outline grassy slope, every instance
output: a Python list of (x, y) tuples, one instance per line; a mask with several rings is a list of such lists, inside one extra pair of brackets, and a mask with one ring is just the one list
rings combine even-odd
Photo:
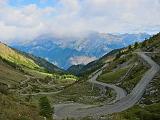
[[(0, 120), (41, 120), (39, 113), (38, 107), (35, 107), (39, 104), (35, 103), (34, 102), (35, 99), (31, 97), (30, 101), (27, 100), (30, 98), (17, 95), (19, 91), (19, 90), (23, 89), (23, 86), (20, 87), (19, 83), (27, 79), (26, 74), (34, 77), (29, 79), (29, 82), (25, 83), (24, 88), (28, 85), (26, 84), (30, 84), (33, 82), (34, 85), (29, 85), (32, 86), (28, 88), (23, 92), (27, 92), (30, 91), (35, 92), (36, 88), (43, 92), (50, 92), (54, 91), (55, 88), (44, 86), (41, 85), (37, 83), (37, 78), (38, 78), (43, 81), (48, 76), (52, 77), (51, 78), (50, 80), (55, 79), (57, 79), (53, 81), (53, 85), (67, 85), (72, 83), (76, 81), (77, 77), (76, 77), (72, 75), (64, 75), (62, 72), (61, 74), (57, 73), (50, 74), (50, 73), (45, 72), (45, 70), (37, 65), (33, 60), (28, 58), (21, 54), (10, 48), (4, 44), (0, 43)], [(8, 86), (12, 88), (14, 89), (12, 90), (8, 89), (7, 84), (12, 86)], [(48, 81), (46, 84), (44, 82), (43, 84), (48, 85)], [(14, 91), (14, 92), (11, 91), (15, 90)], [(38, 99), (35, 100), (38, 101)], [(59, 83), (54, 83), (57, 82)]]
[(78, 75), (80, 71), (84, 66), (85, 65), (80, 65), (82, 64), (78, 65), (74, 65), (70, 66), (67, 70), (67, 72), (71, 73), (75, 75)]
[(124, 88), (129, 94), (132, 90), (141, 79), (143, 75), (147, 70), (147, 66), (146, 68), (143, 64), (139, 63), (131, 72), (124, 80), (123, 79), (119, 86), (123, 88)]
[[(160, 71), (151, 82), (150, 85), (148, 85), (147, 89), (142, 99), (141, 103), (147, 104), (160, 103)], [(158, 33), (158, 34), (152, 37), (148, 40), (146, 40), (146, 43), (144, 47), (143, 45), (143, 49), (146, 51), (152, 51), (157, 53), (152, 54), (154, 53), (148, 54), (154, 61), (156, 61), (160, 66), (160, 33)]]
[(52, 74), (45, 72), (38, 71), (33, 69), (26, 68), (22, 68), (26, 73), (37, 78), (44, 78), (48, 76), (50, 76), (51, 78)]
[(26, 103), (19, 101), (20, 100), (16, 97), (18, 96), (8, 95), (7, 95), (0, 93), (0, 120), (43, 120), (42, 117), (40, 117), (38, 109), (37, 110), (36, 106), (30, 105)]
[(45, 68), (45, 70), (52, 73), (52, 72), (61, 73), (66, 72), (64, 70), (59, 68), (53, 64), (44, 59), (40, 57), (35, 56), (31, 54), (20, 51), (16, 49), (14, 49), (15, 51), (19, 53), (32, 60), (38, 65), (41, 67)]
[[(147, 69), (138, 58), (137, 55), (132, 55), (129, 51), (122, 54), (123, 57), (116, 58), (116, 59), (109, 63), (108, 67), (106, 67), (106, 68), (103, 72), (98, 78), (98, 80), (103, 82), (115, 84), (118, 83), (120, 87), (124, 88), (128, 93), (130, 92), (139, 81), (144, 73)], [(128, 71), (135, 63), (136, 62), (138, 63), (136, 67), (133, 68), (130, 72), (123, 80), (119, 81)]]
[(111, 120), (159, 120), (160, 118), (160, 103), (154, 103), (154, 104), (142, 106), (138, 105), (136, 105), (133, 107), (123, 112), (119, 113), (116, 114), (116, 113), (111, 116), (110, 117)]
[(127, 73), (128, 67), (124, 68), (121, 68), (115, 71), (111, 72), (104, 73), (98, 77), (98, 81), (99, 81), (107, 83), (111, 83), (115, 81), (120, 79), (124, 74), (125, 76), (126, 71)]
[[(22, 100), (13, 92), (10, 92), (6, 86), (5, 88), (5, 84), (7, 84), (12, 85), (10, 86), (18, 85), (20, 81), (22, 81), (26, 79), (26, 76), (25, 78), (24, 74), (5, 63), (4, 61), (0, 60), (0, 120), (42, 120), (42, 117), (41, 119), (38, 112), (38, 108), (35, 107), (37, 106), (33, 106), (28, 103), (24, 103), (20, 101)], [(4, 84), (2, 84), (3, 82)]]
[(157, 74), (146, 90), (145, 94), (144, 94), (142, 99), (141, 102), (143, 104), (148, 104), (159, 103), (160, 101), (160, 73), (158, 74)]
[(38, 68), (39, 69), (41, 68), (32, 60), (18, 53), (12, 49), (7, 46), (7, 45), (0, 43), (0, 55), (2, 58), (14, 63), (17, 64), (28, 67), (29, 68), (34, 69)]
[[(57, 69), (59, 68), (55, 66), (41, 58), (35, 57), (31, 55), (23, 53), (24, 52), (15, 51), (17, 50), (13, 49), (2, 43), (0, 43), (0, 59), (2, 59), (7, 62), (7, 64), (13, 65), (13, 67), (20, 69), (27, 74), (31, 75), (35, 77), (41, 78), (45, 78), (47, 76), (52, 76), (52, 74), (50, 73), (48, 73), (48, 71), (52, 71), (52, 73), (54, 73), (60, 76), (66, 73), (62, 73), (60, 69)], [(44, 68), (49, 68), (48, 66), (52, 67), (48, 70), (45, 69), (41, 67), (39, 66), (44, 66), (42, 65), (46, 64), (46, 67)], [(39, 61), (38, 63), (34, 61), (38, 61), (37, 59), (39, 59)], [(53, 72), (53, 70), (55, 67), (55, 72)]]
[[(72, 101), (80, 103), (89, 104), (103, 104), (101, 103), (108, 101), (106, 100), (110, 100), (107, 98), (111, 98), (113, 97), (112, 94), (109, 94), (107, 93), (105, 97), (100, 96), (100, 90), (98, 88), (94, 88), (94, 90), (92, 90), (92, 88), (91, 84), (84, 82), (86, 81), (83, 81), (76, 83), (71, 86), (68, 87), (58, 94), (50, 97), (51, 100), (54, 104), (62, 102)], [(109, 89), (108, 92), (110, 93), (112, 92), (109, 92)]]
[(19, 72), (21, 71), (16, 70), (12, 67), (8, 65), (0, 59), (0, 82), (2, 82), (8, 84), (19, 84), (17, 83), (26, 79), (26, 78), (23, 73)]

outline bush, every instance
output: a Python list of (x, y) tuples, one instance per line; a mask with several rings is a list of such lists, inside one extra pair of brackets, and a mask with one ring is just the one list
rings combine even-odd
[(0, 83), (0, 91), (2, 94), (6, 94), (6, 96), (9, 92), (8, 86), (6, 84)]

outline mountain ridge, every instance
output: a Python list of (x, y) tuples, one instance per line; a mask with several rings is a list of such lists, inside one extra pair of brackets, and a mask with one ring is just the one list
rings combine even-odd
[[(20, 44), (12, 43), (11, 45), (12, 47), (20, 50), (26, 52), (31, 53), (34, 55), (39, 56), (48, 60), (53, 63), (57, 64), (60, 67), (65, 69), (69, 68), (72, 64), (70, 60), (72, 57), (73, 59), (72, 60), (76, 59), (78, 57), (80, 58), (86, 56), (90, 58), (95, 57), (95, 58), (99, 58), (110, 51), (114, 49), (121, 48), (133, 43), (137, 41), (139, 42), (145, 39), (150, 37), (150, 35), (145, 33), (133, 34), (118, 34), (100, 33), (94, 32), (92, 33), (91, 33), (87, 36), (79, 38), (68, 38), (62, 37), (60, 38), (52, 36), (43, 36), (38, 37), (32, 41), (26, 43)], [(83, 64), (83, 60), (78, 63)]]
[(1, 49), (0, 53), (0, 57), (10, 62), (14, 63), (18, 65), (20, 65), (31, 68), (32, 69), (46, 70), (50, 72), (62, 72), (63, 70), (59, 68), (51, 63), (50, 63), (44, 59), (33, 55), (28, 53), (23, 52), (15, 49), (15, 48), (10, 47), (7, 45), (1, 42), (0, 43), (0, 49)]
[(96, 69), (100, 69), (105, 63), (111, 61), (109, 60), (113, 60), (120, 50), (125, 49), (123, 48), (121, 49), (115, 49), (106, 54), (100, 58), (87, 64), (88, 65), (84, 65), (77, 69), (77, 67), (80, 65), (74, 65), (68, 68), (67, 71), (71, 73), (76, 75), (80, 76), (84, 75), (82, 76), (88, 75), (95, 71)]

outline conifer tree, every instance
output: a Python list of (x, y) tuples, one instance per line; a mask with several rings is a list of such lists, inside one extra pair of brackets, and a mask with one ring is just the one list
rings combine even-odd
[(42, 115), (42, 116), (47, 118), (48, 120), (52, 120), (53, 109), (51, 107), (49, 101), (47, 97), (41, 97), (39, 101), (40, 111), (40, 115)]

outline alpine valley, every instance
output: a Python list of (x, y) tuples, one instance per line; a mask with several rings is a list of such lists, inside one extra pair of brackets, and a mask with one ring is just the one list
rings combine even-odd
[(83, 37), (59, 37), (51, 35), (42, 35), (33, 40), (26, 42), (17, 43), (15, 42), (10, 44), (12, 47), (25, 52), (44, 58), (50, 62), (64, 69), (68, 68), (72, 65), (83, 64), (81, 65), (86, 64), (99, 58), (105, 54), (111, 51), (111, 50), (120, 48), (125, 47), (128, 45), (135, 43), (136, 41), (139, 42), (150, 37), (150, 35), (146, 33), (131, 34), (125, 33), (127, 34), (116, 34), (104, 33), (92, 32)]
[(0, 120), (160, 120), (160, 11), (160, 0), (0, 0)]

